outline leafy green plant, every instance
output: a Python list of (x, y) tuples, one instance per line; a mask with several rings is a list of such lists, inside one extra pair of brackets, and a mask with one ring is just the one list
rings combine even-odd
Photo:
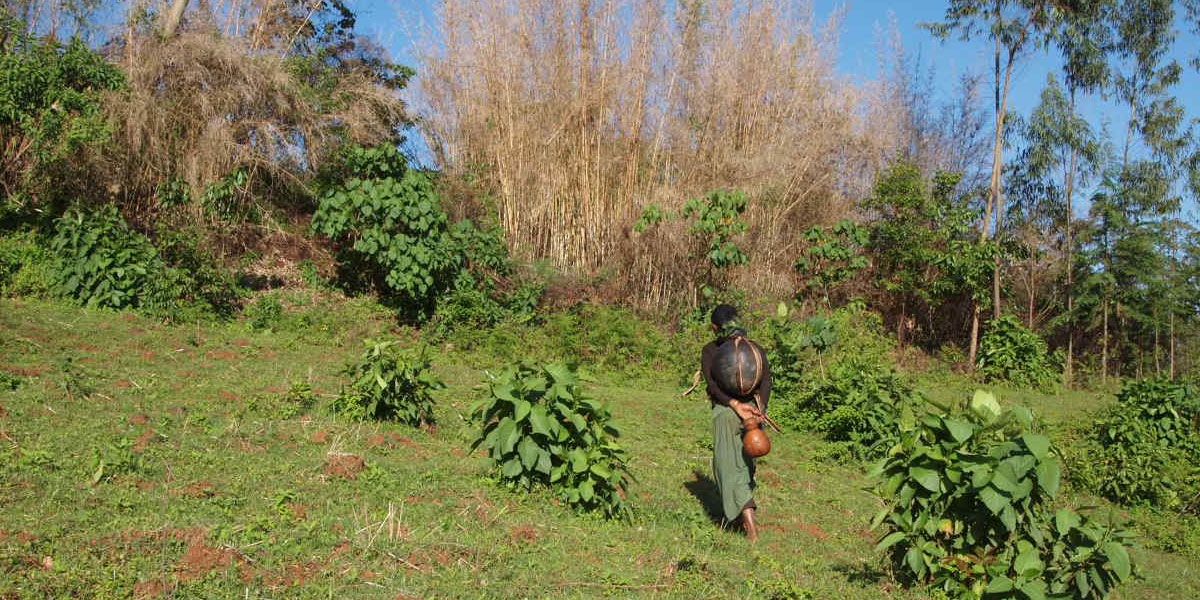
[(156, 231), (155, 244), (165, 264), (169, 267), (167, 292), (166, 296), (174, 301), (158, 314), (175, 321), (187, 322), (205, 318), (230, 319), (236, 314), (245, 291), (231, 272), (223, 268), (206, 245), (206, 236), (202, 230), (192, 227), (175, 228), (161, 227)]
[(338, 260), (342, 280), (352, 287), (373, 287), (385, 293), (395, 295), (401, 307), (412, 316), (426, 316), (432, 311), (436, 297), (452, 280), (452, 274), (462, 265), (463, 257), (457, 247), (429, 175), (407, 168), (397, 149), (359, 149), (360, 160), (355, 160), (355, 176), (329, 188), (322, 196), (312, 222), (313, 231), (331, 238), (338, 247)]
[(1041, 389), (1052, 388), (1059, 380), (1061, 371), (1045, 340), (1021, 324), (1015, 316), (1005, 315), (990, 322), (981, 339), (977, 361), (979, 371), (987, 381), (1001, 381), (1020, 387), (1031, 387)]
[(93, 447), (93, 466), (90, 484), (95, 485), (111, 479), (116, 475), (135, 473), (141, 469), (142, 463), (140, 455), (134, 451), (134, 443), (124, 436), (115, 442), (107, 444), (101, 447)]
[(1053, 511), (1053, 501), (1060, 489), (1061, 470), (1049, 437), (1029, 432), (1033, 416), (1021, 406), (1003, 412), (993, 395), (977, 391), (965, 413), (927, 415), (901, 427), (898, 442), (871, 471), (879, 483), (874, 491), (887, 505), (873, 518), (873, 526), (885, 525), (886, 531), (876, 548), (887, 553), (901, 579), (928, 583), (956, 598), (973, 599), (998, 597), (1038, 600), (1046, 598), (1105, 598), (1133, 573), (1126, 545), (1132, 534), (1064, 508)]
[(914, 420), (919, 395), (893, 371), (850, 357), (846, 357), (831, 366), (827, 376), (814, 386), (799, 393), (794, 401), (781, 411), (780, 420), (796, 428), (816, 431), (829, 441), (848, 442), (850, 451), (857, 456), (877, 456), (888, 450), (888, 443), (893, 441), (900, 423)]
[(55, 269), (55, 291), (62, 296), (74, 299), (90, 307), (122, 308), (136, 308), (150, 301), (150, 292), (156, 289), (166, 268), (155, 248), (145, 236), (128, 229), (114, 205), (109, 204), (88, 213), (73, 208), (56, 221), (56, 233), (50, 245), (59, 260)]
[(103, 93), (124, 87), (125, 78), (121, 70), (77, 38), (64, 45), (48, 37), (38, 40), (28, 35), (25, 25), (5, 12), (0, 12), (0, 100), (0, 126), (8, 143), (5, 153), (5, 165), (0, 172), (0, 216), (5, 212), (2, 207), (10, 202), (28, 207), (62, 199), (58, 195), (82, 190), (74, 183), (87, 178), (72, 177), (71, 172), (80, 161), (69, 160), (82, 148), (101, 145), (109, 139), (112, 126), (101, 109)]
[(805, 243), (792, 266), (801, 278), (797, 295), (803, 297), (817, 295), (825, 306), (829, 306), (831, 295), (836, 289), (868, 266), (869, 262), (864, 252), (870, 237), (870, 230), (849, 220), (843, 220), (830, 227), (815, 225), (808, 230), (803, 238)]
[(251, 328), (258, 330), (266, 330), (273, 329), (278, 326), (282, 318), (283, 310), (282, 304), (278, 296), (273, 294), (269, 294), (261, 297), (255, 302), (247, 306), (244, 312), (250, 323)]
[(305, 381), (293, 382), (287, 392), (281, 394), (256, 396), (247, 403), (246, 408), (250, 412), (277, 419), (291, 419), (307, 413), (316, 405), (316, 398), (310, 384)]
[(1084, 489), (1125, 505), (1143, 505), (1200, 516), (1200, 417), (1200, 396), (1192, 386), (1163, 380), (1128, 381), (1117, 396), (1117, 404), (1101, 413), (1094, 421), (1083, 426), (1084, 434), (1077, 450), (1069, 453), (1071, 480)]
[(596, 511), (609, 518), (629, 514), (624, 496), (628, 481), (625, 450), (618, 444), (619, 431), (610, 424), (611, 414), (607, 406), (584, 396), (576, 370), (561, 364), (542, 366), (526, 362), (511, 366), (491, 381), (489, 395), (472, 413), (483, 425), (472, 448), (483, 446), (499, 473), (500, 481), (511, 487), (525, 490), (545, 486), (550, 487), (563, 501), (580, 510)]
[(432, 391), (444, 388), (444, 384), (434, 376), (430, 369), (430, 362), (423, 353), (401, 348), (396, 341), (369, 340), (365, 341), (366, 349), (357, 363), (347, 368), (345, 373), (353, 379), (329, 408), (334, 412), (354, 420), (392, 420), (414, 426), (434, 423)]
[(0, 370), (0, 391), (12, 391), (18, 389), (22, 384), (22, 378), (9, 372)]
[(48, 244), (39, 236), (33, 232), (18, 232), (10, 235), (0, 236), (0, 295), (6, 296), (37, 297), (48, 297), (52, 296), (56, 260), (52, 252), (47, 248)]

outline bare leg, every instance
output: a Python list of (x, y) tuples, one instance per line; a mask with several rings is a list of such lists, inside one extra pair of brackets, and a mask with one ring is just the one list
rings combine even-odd
[(742, 512), (742, 520), (743, 526), (747, 539), (751, 542), (756, 542), (758, 538), (758, 529), (756, 519), (756, 512), (755, 508), (745, 508)]

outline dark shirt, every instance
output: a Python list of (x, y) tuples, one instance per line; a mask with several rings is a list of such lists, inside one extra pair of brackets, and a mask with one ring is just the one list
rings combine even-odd
[[(701, 370), (706, 382), (706, 387), (711, 403), (728, 406), (731, 400), (748, 401), (753, 402), (753, 398), (734, 398), (727, 394), (714, 382), (711, 372), (714, 357), (719, 346), (727, 340), (723, 339), (711, 342), (705, 345), (702, 350), (701, 361)], [(762, 408), (765, 412), (768, 403), (772, 387), (772, 381), (770, 368), (766, 358), (766, 352), (756, 343), (747, 339), (763, 356), (762, 373), (759, 384), (755, 390), (762, 402)]]

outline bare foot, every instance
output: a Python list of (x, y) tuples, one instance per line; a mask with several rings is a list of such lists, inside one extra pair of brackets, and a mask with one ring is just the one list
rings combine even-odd
[(756, 519), (756, 513), (754, 508), (747, 508), (742, 511), (742, 520), (743, 526), (747, 539), (751, 542), (756, 542), (758, 538), (758, 529)]

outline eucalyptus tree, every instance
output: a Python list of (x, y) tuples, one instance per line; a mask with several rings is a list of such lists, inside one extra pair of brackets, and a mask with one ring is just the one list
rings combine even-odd
[[(1013, 73), (1018, 62), (1032, 51), (1044, 48), (1053, 41), (1065, 11), (1073, 10), (1070, 5), (1052, 0), (950, 0), (943, 21), (926, 25), (937, 38), (946, 39), (955, 36), (964, 41), (984, 35), (994, 43), (994, 130), (991, 180), (980, 231), (980, 244), (986, 242), (994, 214), (997, 232), (1001, 221), (1001, 176), (1004, 166), (1004, 147), (1006, 120)], [(969, 362), (974, 365), (977, 348), (981, 307), (977, 302), (973, 310)], [(995, 317), (1001, 312), (999, 258), (997, 254), (992, 277), (993, 286), (992, 305)]]

